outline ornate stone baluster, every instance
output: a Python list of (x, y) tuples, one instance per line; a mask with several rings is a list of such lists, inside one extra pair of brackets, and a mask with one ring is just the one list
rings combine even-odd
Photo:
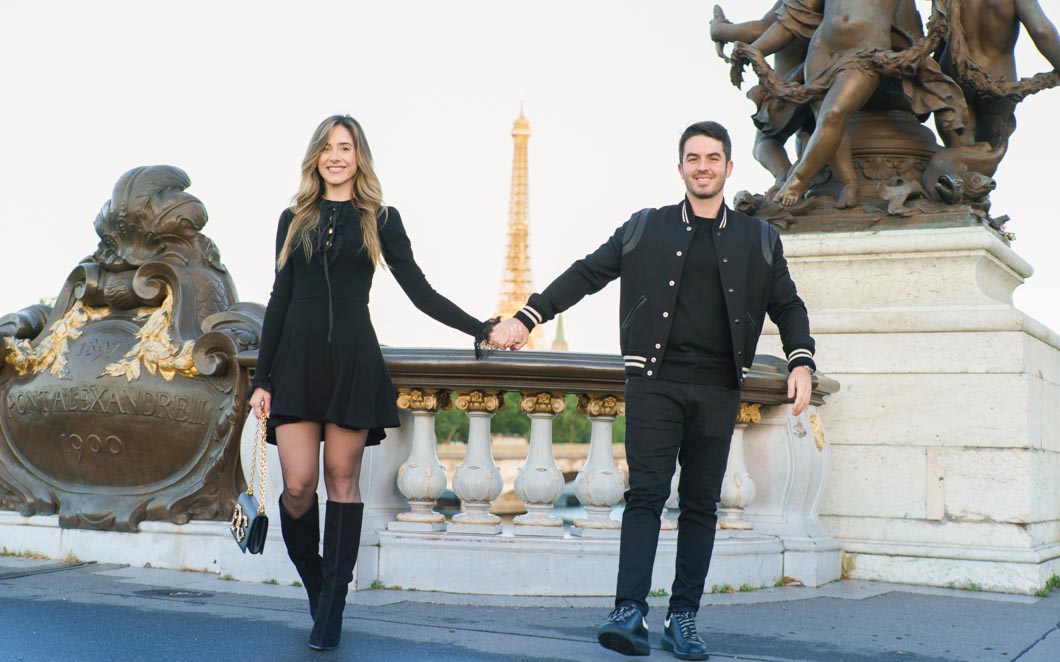
[(526, 462), (519, 468), (515, 483), (515, 493), (524, 503), (528, 512), (515, 518), (515, 535), (563, 537), (564, 533), (562, 520), (552, 515), (553, 503), (561, 495), (564, 485), (563, 475), (554, 459), (552, 440), (552, 422), (556, 415), (565, 409), (564, 394), (543, 392), (529, 395), (521, 393), (521, 409), (531, 417), (530, 443)]
[(726, 529), (746, 530), (754, 528), (752, 524), (743, 519), (743, 509), (753, 501), (756, 495), (755, 484), (746, 466), (744, 454), (744, 432), (749, 424), (761, 422), (760, 404), (741, 403), (736, 425), (731, 442), (724, 479), (722, 484), (719, 514), (719, 527)]
[(611, 394), (581, 394), (576, 411), (589, 417), (591, 424), (590, 450), (585, 464), (575, 479), (575, 493), (587, 512), (586, 517), (575, 520), (570, 533), (575, 536), (618, 538), (622, 523), (610, 517), (613, 506), (621, 500), (624, 489), (623, 477), (615, 463), (612, 445), (614, 419), (626, 411), (622, 397)]
[(410, 512), (398, 513), (396, 522), (388, 523), (388, 529), (403, 531), (440, 531), (445, 529), (445, 519), (443, 515), (434, 511), (434, 505), (445, 489), (447, 481), (444, 468), (439, 461), (435, 428), (435, 421), (438, 411), (451, 407), (450, 391), (441, 389), (420, 389), (400, 388), (397, 404), (399, 408), (411, 410), (413, 417), (412, 444), (408, 459), (399, 469), (397, 482), (399, 491), (409, 500)]
[(453, 477), (453, 489), (464, 505), (466, 511), (454, 516), (446, 531), (452, 533), (498, 534), (502, 531), (501, 518), (489, 512), (491, 502), (499, 496), (503, 489), (503, 481), (500, 471), (493, 458), (490, 440), (491, 419), (496, 412), (504, 409), (504, 392), (495, 390), (475, 390), (471, 391), (458, 391), (455, 403), (458, 409), (466, 411), (470, 419), (467, 448), (463, 462), (457, 468)]

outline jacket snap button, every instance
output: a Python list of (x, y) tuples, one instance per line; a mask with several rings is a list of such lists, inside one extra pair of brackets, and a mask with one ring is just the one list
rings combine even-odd
[(737, 317), (734, 321), (734, 323), (739, 324), (740, 322), (740, 321)]
[(661, 349), (661, 344), (657, 343), (655, 346), (656, 349)]
[(728, 258), (722, 258), (722, 262), (725, 263), (727, 263), (728, 262)]
[(669, 314), (668, 312), (663, 312), (663, 314), (662, 314), (664, 318), (668, 318)]
[(649, 376), (651, 376), (653, 375), (653, 371), (649, 370), (648, 370), (646, 374)]
[(692, 231), (692, 227), (690, 226), (688, 227), (686, 227), (686, 231), (690, 232)]
[(676, 254), (678, 256), (682, 256), (682, 251), (677, 251)]
[(675, 286), (675, 281), (672, 280), (668, 282), (671, 287)]
[(716, 235), (716, 236), (720, 237), (722, 233), (720, 231), (715, 233)]
[(656, 357), (652, 357), (651, 360), (652, 363), (656, 363), (657, 361)]
[(733, 293), (734, 292), (733, 288), (729, 288), (728, 291), (729, 293)]

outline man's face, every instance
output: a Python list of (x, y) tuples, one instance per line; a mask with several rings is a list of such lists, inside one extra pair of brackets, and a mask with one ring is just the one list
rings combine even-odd
[(701, 199), (710, 199), (722, 193), (725, 181), (731, 175), (732, 161), (727, 162), (722, 141), (702, 135), (695, 135), (685, 142), (682, 161), (679, 165), (679, 171), (691, 196)]

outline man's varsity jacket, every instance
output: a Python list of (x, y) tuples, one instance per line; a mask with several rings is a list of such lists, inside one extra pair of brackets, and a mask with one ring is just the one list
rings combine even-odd
[[(667, 347), (677, 294), (692, 233), (688, 219), (692, 213), (686, 199), (679, 204), (637, 212), (594, 252), (577, 261), (539, 294), (535, 293), (515, 316), (529, 329), (554, 318), (587, 295), (598, 291), (615, 278), (621, 278), (620, 311), (620, 337), (627, 375), (656, 379)], [(732, 340), (738, 382), (742, 385), (751, 366), (766, 313), (778, 327), (790, 370), (802, 364), (815, 371), (814, 348), (806, 309), (789, 274), (778, 230), (764, 221), (723, 207), (723, 216), (715, 226), (714, 243)]]

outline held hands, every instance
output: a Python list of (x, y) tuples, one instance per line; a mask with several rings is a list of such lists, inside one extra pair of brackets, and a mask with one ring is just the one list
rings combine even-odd
[(259, 387), (253, 391), (250, 399), (252, 410), (256, 418), (260, 419), (263, 414), (268, 415), (271, 410), (271, 393)]
[(794, 403), (792, 409), (792, 415), (797, 417), (804, 411), (809, 403), (812, 391), (812, 382), (810, 370), (805, 366), (798, 366), (791, 371), (787, 383), (788, 387), (787, 396), (790, 399), (794, 398)]
[(529, 331), (523, 323), (516, 318), (512, 317), (495, 325), (490, 335), (489, 340), (492, 345), (503, 349), (518, 350), (524, 347), (527, 343), (529, 339)]

